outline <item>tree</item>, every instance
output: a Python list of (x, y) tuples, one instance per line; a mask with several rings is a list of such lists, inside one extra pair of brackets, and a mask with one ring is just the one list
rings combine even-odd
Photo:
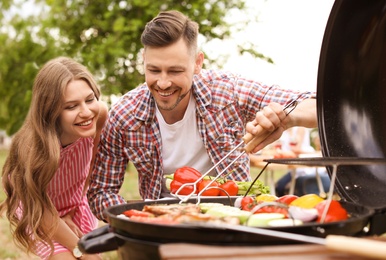
[[(59, 55), (70, 56), (87, 66), (97, 79), (105, 96), (122, 93), (134, 88), (144, 81), (142, 69), (140, 36), (146, 23), (162, 10), (176, 9), (191, 17), (200, 24), (200, 32), (207, 42), (215, 38), (222, 39), (228, 38), (231, 33), (231, 28), (235, 26), (225, 19), (227, 15), (231, 10), (242, 13), (245, 9), (245, 0), (197, 0), (193, 1), (169, 0), (160, 1), (144, 0), (101, 0), (97, 1), (71, 0), (35, 0), (35, 5), (40, 7), (40, 11), (35, 15), (23, 16), (17, 13), (10, 16), (9, 8), (18, 4), (19, 0), (7, 0), (0, 3), (0, 8), (2, 24), (6, 24), (0, 32), (0, 46), (3, 46), (0, 53), (0, 128), (6, 129), (7, 133), (11, 135), (19, 129), (28, 111), (33, 80), (39, 68), (48, 60)], [(265, 57), (249, 46), (248, 48), (240, 48), (240, 53), (247, 51), (253, 55), (264, 59)], [(206, 55), (209, 63), (216, 62), (210, 59), (210, 55)]]

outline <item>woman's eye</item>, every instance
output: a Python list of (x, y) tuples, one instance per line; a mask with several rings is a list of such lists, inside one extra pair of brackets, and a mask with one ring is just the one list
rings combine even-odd
[(95, 100), (94, 96), (93, 98), (87, 99), (86, 102), (89, 103), (93, 102)]
[(66, 110), (71, 110), (75, 109), (76, 105), (73, 105), (65, 107)]

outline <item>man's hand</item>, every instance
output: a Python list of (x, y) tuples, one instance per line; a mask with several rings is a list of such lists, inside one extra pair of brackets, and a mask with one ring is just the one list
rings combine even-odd
[(287, 115), (285, 111), (283, 111), (284, 107), (277, 103), (272, 102), (268, 106), (264, 107), (261, 111), (257, 112), (254, 120), (247, 123), (246, 128), (247, 133), (243, 139), (246, 144), (245, 148), (246, 152), (250, 152), (255, 153), (262, 149), (269, 144), (279, 139), (282, 135), (283, 131), (287, 129), (286, 125), (288, 121)]

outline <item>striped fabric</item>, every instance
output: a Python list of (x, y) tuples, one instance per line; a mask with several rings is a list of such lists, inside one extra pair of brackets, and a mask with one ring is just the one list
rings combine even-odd
[[(72, 144), (62, 149), (61, 150), (60, 166), (48, 187), (48, 194), (55, 206), (61, 217), (75, 209), (73, 221), (79, 228), (85, 234), (91, 231), (97, 227), (98, 222), (97, 220), (90, 210), (86, 197), (83, 193), (84, 184), (88, 174), (92, 156), (93, 142), (93, 138), (89, 137), (90, 138), (81, 138)], [(43, 259), (47, 259), (51, 252), (49, 247), (41, 243), (37, 247), (38, 256)], [(67, 251), (70, 251), (58, 243), (54, 242), (54, 254)]]
[[(129, 161), (133, 163), (138, 172), (139, 190), (143, 199), (156, 199), (160, 197), (162, 188), (163, 168), (161, 135), (156, 117), (156, 106), (146, 83), (127, 93), (111, 108), (108, 120), (102, 135), (88, 194), (90, 206), (94, 213), (99, 219), (103, 219), (103, 212), (107, 207), (125, 202), (124, 198), (119, 195), (119, 191), (124, 179), (125, 170)], [(306, 98), (315, 97), (316, 93), (303, 93), (291, 90), (282, 89), (278, 86), (267, 86), (255, 81), (244, 79), (230, 73), (212, 70), (202, 70), (200, 74), (194, 76), (194, 81), (192, 87), (192, 93), (196, 103), (196, 115), (199, 132), (211, 160), (214, 165), (243, 140), (246, 123), (254, 118), (257, 112), (271, 102), (275, 102), (285, 105), (290, 101), (296, 99), (300, 101)], [(230, 178), (237, 180), (249, 180), (249, 156), (245, 153), (229, 168)], [(225, 169), (242, 151), (236, 151), (219, 165), (217, 172)]]

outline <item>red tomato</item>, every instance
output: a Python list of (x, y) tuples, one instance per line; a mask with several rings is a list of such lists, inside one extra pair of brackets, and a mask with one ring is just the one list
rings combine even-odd
[(280, 197), (275, 201), (281, 203), (288, 205), (294, 200), (298, 198), (298, 196), (294, 195), (285, 195)]
[[(230, 196), (236, 196), (238, 192), (238, 186), (235, 181), (229, 180), (219, 186), (221, 188), (225, 190), (229, 195)], [(222, 196), (229, 196), (226, 193), (221, 190), (220, 191), (219, 195)]]
[[(220, 190), (215, 187), (219, 187), (219, 183), (215, 181), (207, 188), (207, 187), (211, 181), (212, 180), (207, 180), (205, 179), (200, 182), (198, 190), (199, 190), (200, 193), (203, 189), (204, 190), (203, 193), (200, 194), (203, 196), (218, 196), (220, 192)], [(216, 188), (213, 188), (214, 187)]]
[(256, 201), (250, 196), (245, 196), (247, 197), (243, 197), (241, 201), (241, 209), (244, 210), (249, 211), (256, 205)]

